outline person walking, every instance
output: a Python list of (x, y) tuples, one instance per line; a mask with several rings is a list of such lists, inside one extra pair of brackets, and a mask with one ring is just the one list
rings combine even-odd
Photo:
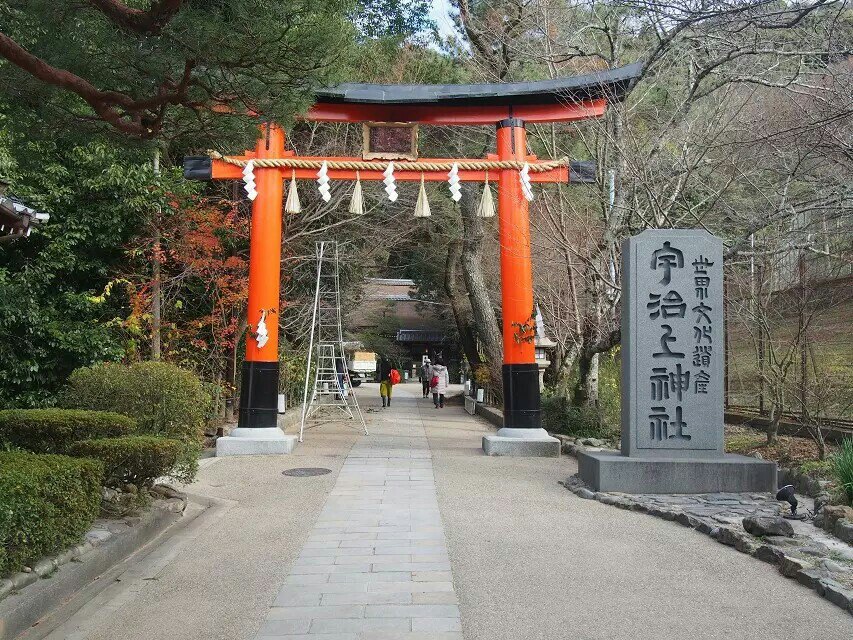
[(420, 369), (420, 376), (422, 384), (422, 388), (423, 398), (427, 398), (430, 391), (430, 383), (432, 375), (431, 372), (431, 365), (430, 360), (426, 357)]
[(390, 407), (393, 385), (399, 383), (401, 378), (399, 371), (394, 368), (389, 364), (383, 363), (381, 369), (380, 395), (382, 399), (383, 407)]
[(345, 358), (343, 354), (340, 356), (335, 358), (335, 366), (338, 385), (339, 399), (345, 400), (347, 396), (346, 379), (346, 374), (347, 372)]
[(444, 407), (445, 397), (449, 383), (449, 373), (442, 359), (437, 359), (435, 363), (431, 368), (430, 386), (433, 396), (433, 401), (436, 409)]

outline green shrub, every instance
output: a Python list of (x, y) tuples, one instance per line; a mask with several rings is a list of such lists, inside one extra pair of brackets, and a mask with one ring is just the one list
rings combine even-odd
[(543, 426), (549, 431), (575, 437), (604, 438), (610, 438), (619, 433), (606, 423), (602, 410), (593, 407), (581, 407), (573, 406), (568, 398), (563, 395), (544, 393), (542, 399), (542, 406)]
[[(814, 478), (825, 479), (830, 479), (832, 476), (832, 464), (831, 460), (810, 460), (801, 464), (799, 468), (801, 472), (806, 474)], [(766, 437), (762, 436), (762, 441), (766, 441)]]
[(185, 482), (190, 482), (196, 473), (206, 419), (210, 413), (211, 399), (196, 374), (171, 364), (160, 362), (140, 362), (128, 366), (108, 363), (74, 371), (60, 401), (65, 407), (114, 411), (136, 419), (139, 434), (161, 436), (182, 441), (185, 450), (173, 477)]
[(102, 465), (99, 461), (54, 455), (42, 455), (20, 452), (0, 453), (0, 574), (18, 570), (24, 565), (33, 562), (46, 555), (56, 553), (78, 542), (100, 512)]
[(180, 441), (154, 436), (130, 436), (126, 437), (85, 440), (71, 445), (69, 452), (73, 456), (96, 459), (103, 464), (105, 486), (120, 487), (126, 484), (133, 484), (140, 487), (151, 486), (158, 477), (169, 475), (175, 470), (185, 449), (184, 445)]
[(841, 489), (848, 503), (853, 505), (853, 437), (845, 437), (840, 446), (832, 458), (832, 475), (836, 483)]
[(66, 453), (68, 448), (72, 443), (82, 440), (96, 438), (125, 436), (134, 432), (136, 428), (135, 422), (126, 416), (111, 412), (53, 409), (0, 410), (0, 449), (18, 448), (37, 453)]

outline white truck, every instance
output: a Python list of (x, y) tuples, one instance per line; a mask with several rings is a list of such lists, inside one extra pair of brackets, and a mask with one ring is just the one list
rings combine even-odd
[(376, 375), (377, 357), (376, 353), (370, 352), (356, 351), (352, 354), (352, 358), (347, 363), (347, 365), (353, 386), (358, 386), (363, 382), (370, 382), (375, 380)]

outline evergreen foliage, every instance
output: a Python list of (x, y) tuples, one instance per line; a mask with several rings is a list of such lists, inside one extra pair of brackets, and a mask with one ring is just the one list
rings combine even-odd
[(0, 577), (8, 572), (19, 570), (25, 565), (77, 543), (98, 515), (100, 506), (102, 467), (99, 461), (54, 455), (38, 455), (27, 453), (0, 453)]
[(60, 401), (65, 407), (113, 411), (136, 419), (139, 434), (163, 437), (179, 441), (183, 448), (179, 463), (170, 475), (186, 483), (193, 479), (198, 467), (197, 459), (200, 451), (205, 423), (211, 399), (195, 374), (169, 363), (159, 362), (142, 362), (129, 365), (106, 363), (72, 372)]
[(136, 425), (134, 420), (126, 416), (111, 412), (59, 409), (45, 409), (13, 410), (0, 411), (0, 448), (17, 448), (35, 453), (52, 454), (65, 454), (70, 446), (76, 442), (89, 439), (127, 436), (135, 431)]
[(153, 436), (126, 436), (128, 437), (93, 439), (73, 443), (69, 449), (69, 454), (76, 457), (91, 458), (100, 461), (103, 465), (104, 471), (103, 482), (105, 486), (120, 488), (127, 484), (132, 484), (138, 487), (151, 487), (157, 478), (171, 474), (178, 464), (184, 451), (184, 444), (177, 440)]

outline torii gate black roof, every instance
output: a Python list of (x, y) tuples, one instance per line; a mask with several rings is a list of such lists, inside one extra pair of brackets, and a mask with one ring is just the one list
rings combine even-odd
[(604, 98), (611, 100), (621, 100), (639, 77), (642, 69), (642, 61), (620, 68), (577, 76), (536, 81), (504, 83), (450, 84), (432, 85), (348, 83), (316, 91), (316, 102), (321, 103), (472, 105), (549, 104)]

